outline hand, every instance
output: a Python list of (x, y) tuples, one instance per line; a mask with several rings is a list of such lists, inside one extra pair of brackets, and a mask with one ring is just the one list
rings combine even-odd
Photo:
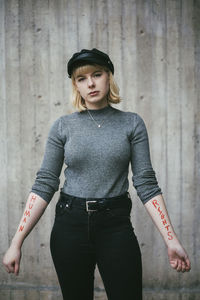
[(13, 245), (12, 247), (12, 244), (5, 254), (3, 259), (3, 263), (5, 268), (8, 273), (13, 273), (17, 276), (19, 273), (20, 264), (21, 256), (21, 248), (19, 248)]
[(175, 269), (178, 272), (189, 272), (191, 268), (191, 265), (188, 256), (186, 252), (180, 244), (173, 246), (168, 247), (168, 254), (169, 260), (171, 267)]

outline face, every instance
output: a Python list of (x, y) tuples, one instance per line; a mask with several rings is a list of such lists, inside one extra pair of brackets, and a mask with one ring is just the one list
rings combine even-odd
[(75, 84), (77, 89), (81, 96), (85, 101), (85, 103), (88, 109), (95, 109), (102, 108), (106, 106), (107, 106), (107, 95), (109, 91), (109, 78), (108, 73), (104, 70), (100, 68), (95, 68), (95, 69), (88, 73), (81, 74), (75, 75)]

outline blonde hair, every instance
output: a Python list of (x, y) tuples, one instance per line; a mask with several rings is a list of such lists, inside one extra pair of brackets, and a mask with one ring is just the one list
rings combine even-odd
[(80, 112), (86, 110), (86, 107), (84, 99), (81, 96), (76, 87), (75, 80), (76, 77), (82, 74), (93, 72), (97, 69), (99, 70), (100, 69), (105, 71), (108, 73), (109, 81), (109, 91), (107, 97), (108, 104), (112, 103), (115, 104), (119, 103), (121, 100), (119, 94), (119, 89), (115, 81), (112, 73), (109, 69), (104, 66), (100, 66), (100, 65), (95, 64), (93, 65), (84, 65), (77, 68), (74, 71), (71, 78), (72, 80), (72, 102), (76, 109)]

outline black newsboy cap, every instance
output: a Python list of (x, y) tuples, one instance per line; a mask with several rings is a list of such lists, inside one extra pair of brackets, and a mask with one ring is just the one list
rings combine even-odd
[(71, 78), (72, 73), (75, 68), (81, 65), (90, 64), (97, 64), (105, 66), (114, 74), (114, 67), (112, 62), (107, 54), (95, 48), (94, 48), (91, 50), (83, 49), (79, 52), (75, 53), (68, 62), (67, 66), (67, 70), (70, 78)]

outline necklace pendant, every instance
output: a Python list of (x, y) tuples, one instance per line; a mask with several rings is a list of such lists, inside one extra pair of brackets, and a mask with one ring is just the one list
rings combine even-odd
[(101, 126), (99, 123), (98, 127), (100, 128)]

